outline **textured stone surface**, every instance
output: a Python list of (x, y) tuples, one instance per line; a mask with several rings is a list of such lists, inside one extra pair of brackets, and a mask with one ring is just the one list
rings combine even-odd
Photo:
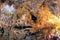
[[(4, 7), (8, 4), (4, 3), (0, 6), (0, 40), (47, 40), (46, 37), (51, 31), (53, 26), (54, 28), (57, 23), (52, 24), (52, 21), (51, 23), (47, 22), (50, 17), (51, 19), (51, 16), (53, 16), (55, 17), (55, 14), (56, 16), (60, 17), (58, 16), (60, 13), (59, 13), (60, 9), (59, 11), (60, 5), (59, 6), (60, 1), (58, 0), (55, 1), (51, 0), (10, 0), (14, 2), (13, 5), (15, 9), (15, 11), (11, 12), (10, 12), (4, 8)], [(9, 7), (11, 7), (10, 5), (8, 8), (10, 11)], [(34, 17), (32, 17), (33, 14)], [(57, 12), (58, 14), (56, 14)], [(57, 2), (58, 2), (58, 3), (57, 4)], [(53, 19), (53, 21), (54, 21), (54, 20)], [(53, 15), (53, 14), (54, 14), (54, 15)]]

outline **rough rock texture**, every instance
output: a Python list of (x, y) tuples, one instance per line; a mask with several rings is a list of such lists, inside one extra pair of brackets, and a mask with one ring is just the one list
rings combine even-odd
[[(60, 9), (59, 11), (60, 5), (59, 6), (60, 1), (58, 0), (10, 0), (14, 2), (13, 4), (15, 9), (16, 10), (12, 12), (8, 12), (10, 11), (4, 9), (5, 5), (5, 3), (2, 4), (0, 8), (0, 40), (47, 40), (46, 37), (51, 31), (51, 30), (55, 28), (55, 25), (58, 24), (54, 22), (49, 22), (49, 18), (54, 18), (57, 16), (58, 17), (60, 16), (58, 16), (59, 14)], [(52, 20), (54, 21), (56, 19)], [(57, 12), (58, 14), (56, 14)], [(58, 4), (58, 5), (57, 6), (57, 4)], [(55, 15), (56, 15), (56, 16), (55, 16)]]

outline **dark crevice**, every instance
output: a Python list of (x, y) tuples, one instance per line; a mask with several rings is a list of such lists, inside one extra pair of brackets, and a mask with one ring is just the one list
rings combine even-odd
[(22, 30), (20, 29), (32, 28), (32, 26), (14, 26), (15, 29), (19, 29)]
[(31, 13), (31, 17), (34, 22), (36, 22), (37, 18), (37, 17), (32, 14)]

